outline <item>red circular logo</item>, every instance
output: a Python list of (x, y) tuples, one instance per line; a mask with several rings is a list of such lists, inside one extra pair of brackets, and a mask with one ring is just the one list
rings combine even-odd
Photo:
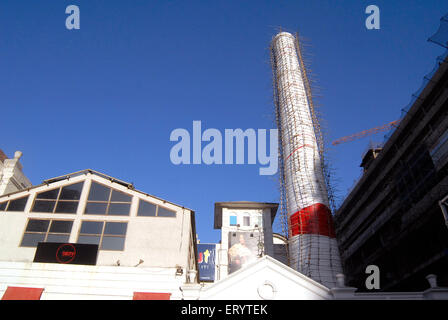
[(73, 261), (76, 255), (76, 249), (74, 245), (70, 244), (63, 244), (58, 247), (58, 248), (56, 252), (56, 260), (60, 263), (65, 264), (69, 263)]

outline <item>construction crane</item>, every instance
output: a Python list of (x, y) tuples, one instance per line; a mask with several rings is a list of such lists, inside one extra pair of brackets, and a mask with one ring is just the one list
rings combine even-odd
[(365, 137), (374, 134), (390, 130), (390, 129), (398, 126), (401, 120), (402, 119), (398, 119), (382, 126), (376, 127), (360, 132), (347, 136), (340, 138), (332, 142), (332, 145), (336, 145), (351, 141)]

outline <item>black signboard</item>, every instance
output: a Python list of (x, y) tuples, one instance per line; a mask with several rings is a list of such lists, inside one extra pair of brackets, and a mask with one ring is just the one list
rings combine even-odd
[(98, 250), (98, 245), (92, 244), (61, 243), (45, 242), (39, 242), (37, 248), (33, 262), (51, 263), (68, 264), (96, 265)]

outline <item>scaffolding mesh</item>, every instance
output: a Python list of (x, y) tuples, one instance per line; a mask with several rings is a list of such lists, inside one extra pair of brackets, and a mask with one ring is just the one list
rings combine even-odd
[(321, 283), (328, 286), (334, 285), (335, 274), (342, 271), (336, 240), (332, 234), (326, 235), (320, 234), (322, 230), (333, 231), (331, 212), (328, 208), (334, 203), (333, 197), (328, 195), (329, 179), (329, 172), (324, 164), (324, 141), (321, 127), (312, 97), (312, 91), (298, 35), (294, 37), (291, 33), (281, 32), (273, 40), (271, 44), (271, 61), (273, 73), (273, 88), (277, 125), (279, 130), (280, 198), (281, 221), (283, 232), (287, 229), (289, 242), (289, 261), (291, 267)]

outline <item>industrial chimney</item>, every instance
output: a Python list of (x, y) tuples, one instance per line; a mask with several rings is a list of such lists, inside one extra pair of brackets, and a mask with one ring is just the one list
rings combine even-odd
[(330, 288), (336, 286), (336, 274), (342, 273), (339, 251), (337, 245), (324, 175), (320, 150), (321, 146), (316, 137), (318, 123), (313, 111), (309, 84), (298, 41), (291, 33), (281, 32), (274, 37), (271, 44), (271, 53), (274, 83), (274, 98), (276, 106), (277, 121), (279, 132), (281, 157), (280, 163), (287, 213), (289, 240), (289, 263), (292, 268)]

